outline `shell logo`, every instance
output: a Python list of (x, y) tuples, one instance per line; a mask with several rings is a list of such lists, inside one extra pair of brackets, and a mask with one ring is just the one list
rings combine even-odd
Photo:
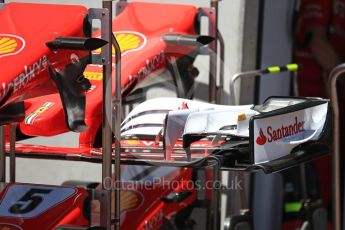
[[(132, 210), (134, 210), (140, 207), (144, 200), (143, 195), (137, 191), (131, 190), (124, 190), (126, 191), (121, 191), (121, 206), (120, 204), (121, 209), (121, 213)], [(94, 213), (100, 213), (100, 202), (97, 200), (93, 200), (91, 205), (93, 214)], [(115, 211), (115, 207), (114, 204), (112, 204), (111, 211), (114, 215)], [(112, 200), (116, 199), (115, 198), (115, 194), (116, 193), (112, 192)]]
[[(139, 195), (139, 193), (132, 191), (124, 191), (122, 192), (121, 193), (121, 212), (135, 209), (139, 207), (142, 204), (143, 200), (142, 196)], [(115, 208), (116, 207), (112, 206), (112, 212), (115, 212)], [(113, 199), (115, 199), (115, 193), (112, 193)]]
[(20, 52), (24, 49), (25, 45), (25, 41), (21, 37), (14, 35), (4, 34), (0, 34), (0, 58), (7, 56), (14, 55), (18, 54)]
[[(117, 31), (119, 32), (114, 32), (114, 34), (117, 40), (121, 50), (121, 55), (122, 57), (126, 55), (128, 53), (140, 50), (146, 45), (147, 41), (147, 40), (146, 36), (140, 33), (132, 31)], [(103, 79), (102, 69), (92, 71), (88, 69), (83, 73), (86, 78), (93, 81), (99, 81)], [(100, 54), (101, 50), (102, 49), (98, 49), (94, 51), (95, 53)], [(115, 49), (113, 45), (112, 50), (113, 57), (115, 54)]]
[(21, 230), (23, 229), (15, 225), (11, 224), (4, 223), (0, 223), (0, 230)]
[[(117, 40), (121, 50), (121, 56), (123, 56), (130, 52), (137, 51), (141, 49), (145, 46), (147, 42), (147, 38), (142, 34), (137, 32), (131, 31), (117, 31), (119, 32), (114, 32), (114, 34)], [(113, 55), (115, 55), (115, 49), (113, 45), (112, 50)], [(96, 49), (96, 53), (100, 53), (102, 49), (98, 49), (97, 51)]]

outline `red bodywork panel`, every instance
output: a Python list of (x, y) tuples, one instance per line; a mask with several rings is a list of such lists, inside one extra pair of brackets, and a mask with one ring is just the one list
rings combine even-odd
[[(5, 188), (0, 192), (0, 227), (12, 227), (9, 229), (55, 229), (60, 226), (90, 227), (90, 225), (99, 226), (100, 222), (100, 203), (96, 200), (91, 200), (90, 194), (87, 190), (80, 188), (27, 184), (18, 184), (7, 184)], [(163, 224), (164, 219), (170, 219), (177, 211), (181, 210), (191, 204), (196, 198), (196, 192), (189, 179), (187, 179), (192, 177), (192, 169), (168, 169), (166, 174), (159, 176), (160, 180), (150, 185), (148, 181), (136, 182), (126, 182), (122, 183), (121, 197), (121, 228), (126, 229), (159, 229)], [(166, 196), (172, 192), (182, 192), (190, 191), (190, 195), (181, 202), (164, 202), (161, 198)], [(114, 206), (111, 211), (114, 212)], [(153, 179), (157, 180), (158, 176)], [(96, 189), (101, 189), (100, 186)]]
[[(192, 206), (197, 197), (197, 186), (203, 186), (203, 184), (193, 183), (193, 169), (181, 167), (176, 168), (174, 167), (166, 172), (158, 172), (153, 175), (149, 173), (145, 175), (148, 179), (152, 178), (153, 184), (148, 183), (142, 179), (136, 178), (130, 183), (125, 179), (122, 185), (122, 201), (121, 206), (122, 210), (121, 217), (121, 227), (125, 229), (160, 229), (164, 220), (169, 220), (178, 212), (189, 206)], [(102, 162), (102, 152), (100, 149), (80, 148), (72, 148), (36, 146), (21, 144), (16, 144), (17, 157), (26, 157), (58, 159), (81, 161)], [(122, 150), (122, 159), (140, 159), (145, 161), (145, 157), (148, 159), (153, 159), (162, 160), (164, 155), (161, 142), (157, 144), (154, 140), (124, 140), (121, 142)], [(200, 141), (192, 144), (192, 159), (203, 158), (207, 156), (211, 153), (210, 149), (215, 148), (222, 142), (215, 144), (210, 141)], [(168, 196), (170, 192), (189, 192), (190, 194), (187, 198), (179, 202), (165, 202), (160, 198)], [(75, 222), (70, 221), (71, 216), (78, 215), (81, 219), (83, 214), (74, 210), (65, 214), (64, 221), (60, 221), (61, 225), (76, 225)], [(91, 205), (93, 213), (92, 218), (92, 223), (97, 225), (99, 222), (99, 204), (95, 200)], [(181, 151), (182, 143), (177, 143), (175, 147), (176, 153), (172, 155), (175, 161), (183, 160), (186, 154)], [(205, 187), (205, 200), (210, 200), (212, 196), (212, 191), (211, 187)], [(212, 181), (212, 167), (205, 172), (205, 178), (207, 182)], [(146, 169), (128, 169), (139, 173), (137, 174), (143, 174)], [(125, 167), (134, 167), (132, 166), (122, 166), (122, 176)], [(1, 211), (0, 213), (0, 220), (2, 220)], [(6, 219), (7, 223), (15, 223), (10, 222)], [(205, 184), (205, 186), (210, 186), (210, 184)], [(6, 149), (9, 150), (9, 144)], [(2, 205), (0, 202), (0, 210)]]
[[(192, 47), (180, 47), (168, 45), (161, 39), (161, 35), (169, 33), (188, 34), (195, 34), (194, 29), (194, 22), (198, 9), (194, 6), (182, 5), (134, 2), (135, 3), (129, 3), (121, 14), (113, 20), (113, 31), (117, 38), (122, 50), (122, 79), (121, 84), (123, 98), (127, 95), (133, 87), (152, 73), (165, 69), (167, 60), (172, 55), (178, 58), (187, 54), (192, 51)], [(22, 133), (29, 135), (50, 136), (69, 131), (65, 125), (61, 102), (58, 94), (27, 100), (26, 120), (20, 124)], [(102, 102), (102, 71), (101, 66), (93, 65), (89, 65), (85, 71), (84, 75), (91, 81), (92, 87), (86, 95), (87, 108), (86, 109), (86, 123), (88, 126), (88, 130), (80, 135), (80, 147), (90, 147), (93, 143), (97, 132), (101, 124)], [(47, 102), (51, 105), (49, 107), (45, 106)], [(97, 32), (94, 36), (99, 36)]]
[[(158, 177), (154, 177), (155, 182), (151, 184), (149, 183), (150, 179), (132, 182), (131, 181), (122, 183), (121, 199), (121, 229), (159, 229), (162, 227), (164, 218), (168, 220), (179, 211), (190, 205), (196, 198), (196, 192), (191, 184), (192, 170), (183, 168), (179, 169), (167, 169), (167, 174), (163, 173)], [(162, 201), (162, 198), (167, 196), (171, 192), (182, 192), (190, 191), (190, 195), (181, 202), (171, 203)], [(92, 224), (99, 224), (99, 206), (96, 201), (92, 206)], [(148, 173), (147, 177), (153, 176)], [(112, 207), (112, 212), (114, 212), (114, 207)]]
[[(50, 79), (48, 66), (62, 67), (70, 62), (70, 51), (66, 52), (53, 52), (44, 44), (60, 36), (83, 36), (83, 24), (84, 18), (87, 13), (87, 8), (80, 6), (72, 6), (22, 3), (7, 3), (0, 11), (0, 18), (1, 22), (0, 33), (0, 60), (1, 74), (0, 97), (0, 106), (13, 102), (21, 101), (24, 99), (56, 92), (56, 88)], [(49, 14), (49, 19), (45, 17)]]

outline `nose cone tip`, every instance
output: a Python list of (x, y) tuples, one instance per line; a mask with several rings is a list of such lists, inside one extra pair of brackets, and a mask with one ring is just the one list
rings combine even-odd
[(88, 128), (84, 121), (82, 120), (79, 120), (75, 121), (69, 121), (69, 124), (68, 125), (70, 130), (74, 132), (85, 132)]

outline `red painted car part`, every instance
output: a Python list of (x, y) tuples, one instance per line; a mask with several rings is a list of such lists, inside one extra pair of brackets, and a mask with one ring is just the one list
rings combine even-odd
[[(171, 55), (177, 58), (187, 54), (194, 48), (185, 46), (167, 45), (161, 38), (161, 36), (168, 33), (189, 34), (194, 35), (194, 21), (198, 10), (193, 6), (185, 5), (163, 4), (135, 2), (133, 3), (128, 3), (125, 9), (118, 17), (113, 20), (113, 30), (122, 49), (122, 79), (123, 97), (130, 93), (130, 89), (151, 74), (166, 68), (166, 61), (169, 60)], [(34, 136), (38, 135), (43, 136), (50, 136), (69, 131), (62, 121), (63, 116), (63, 112), (58, 94), (45, 97), (37, 98), (26, 101), (27, 105), (26, 116), (32, 115), (47, 102), (54, 104), (49, 109), (45, 110), (43, 114), (35, 115), (34, 121), (20, 123), (21, 131), (25, 134)], [(92, 146), (101, 123), (101, 104), (102, 80), (101, 67), (94, 65), (89, 65), (83, 74), (91, 81), (92, 85), (89, 91), (86, 95), (87, 105), (85, 121), (89, 129), (85, 132), (81, 133), (79, 142), (81, 147), (88, 147)], [(156, 20), (158, 16), (161, 20)], [(145, 21), (140, 19), (145, 17)]]

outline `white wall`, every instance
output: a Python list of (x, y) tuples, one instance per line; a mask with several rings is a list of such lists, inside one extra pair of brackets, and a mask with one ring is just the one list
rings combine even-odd
[[(261, 67), (263, 68), (274, 65), (284, 65), (290, 63), (292, 58), (291, 54), (292, 52), (292, 34), (291, 29), (293, 6), (293, 1), (286, 0), (282, 1), (266, 0), (265, 5), (265, 10), (262, 46)], [(274, 95), (279, 96), (277, 95), (287, 96), (290, 92), (290, 73), (284, 73), (280, 74), (274, 74), (261, 77), (260, 84), (260, 97), (259, 101), (261, 102), (270, 96)]]

